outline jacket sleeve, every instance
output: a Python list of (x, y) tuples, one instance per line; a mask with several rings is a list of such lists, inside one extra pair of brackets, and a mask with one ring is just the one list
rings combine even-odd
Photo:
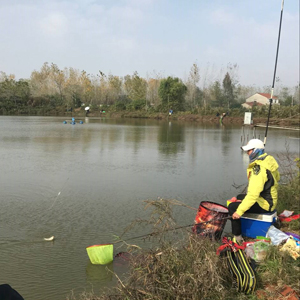
[[(266, 170), (265, 168), (261, 166), (257, 165), (255, 170), (255, 168), (252, 169), (249, 180), (248, 191), (246, 196), (238, 207), (236, 213), (241, 216), (252, 206), (256, 203), (262, 191), (263, 191), (265, 183), (267, 180), (267, 175)], [(258, 166), (259, 170), (258, 171), (257, 167)]]

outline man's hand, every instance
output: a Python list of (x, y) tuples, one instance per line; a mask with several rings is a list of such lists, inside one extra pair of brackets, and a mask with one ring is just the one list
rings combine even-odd
[(232, 219), (239, 219), (242, 217), (240, 215), (235, 212), (232, 216)]

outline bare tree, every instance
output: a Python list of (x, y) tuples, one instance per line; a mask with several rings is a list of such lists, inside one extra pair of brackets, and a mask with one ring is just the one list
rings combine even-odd
[(197, 91), (198, 87), (197, 86), (200, 80), (200, 77), (199, 68), (196, 62), (194, 62), (190, 70), (190, 71), (187, 83), (186, 82), (187, 89), (186, 100), (189, 105), (192, 109), (196, 107), (196, 99)]

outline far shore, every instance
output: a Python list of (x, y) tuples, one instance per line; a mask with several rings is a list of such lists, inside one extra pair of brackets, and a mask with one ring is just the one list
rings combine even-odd
[[(220, 117), (215, 115), (209, 115), (195, 114), (183, 112), (180, 112), (169, 115), (166, 113), (157, 112), (157, 113), (152, 112), (150, 113), (143, 111), (132, 111), (104, 112), (90, 112), (87, 116), (83, 110), (75, 110), (72, 112), (64, 112), (57, 110), (52, 110), (45, 114), (29, 114), (29, 116), (53, 116), (65, 117), (66, 119), (91, 117), (92, 118), (104, 118), (104, 117), (116, 119), (124, 118), (139, 119), (147, 119), (166, 120), (170, 121), (172, 120), (188, 122), (211, 123), (220, 124), (221, 122)], [(300, 120), (299, 116), (291, 118), (270, 118), (269, 125), (278, 128), (283, 128), (298, 129), (299, 131), (300, 125)], [(230, 115), (223, 118), (222, 123), (224, 125), (229, 124), (244, 125), (244, 116), (232, 116)], [(267, 123), (267, 117), (253, 117), (253, 122), (250, 126), (259, 126), (264, 127)], [(4, 114), (2, 115), (21, 116), (28, 116), (27, 114)]]
[[(178, 113), (173, 114), (170, 116), (166, 113), (149, 113), (149, 114), (138, 111), (136, 112), (119, 112), (97, 113), (91, 113), (86, 117), (98, 117), (121, 118), (153, 119), (164, 120), (172, 120), (192, 122), (215, 123), (220, 123), (220, 117), (213, 115), (209, 115)], [(292, 119), (287, 118), (283, 119), (275, 118), (270, 118), (269, 122), (269, 126), (287, 127), (299, 129), (300, 125), (300, 118)], [(244, 117), (236, 116), (231, 116), (229, 115), (224, 118), (222, 122), (225, 126), (227, 124), (231, 124), (244, 125)], [(254, 116), (252, 126), (259, 125), (267, 125), (267, 118), (260, 118), (262, 117), (255, 118)], [(80, 112), (77, 116), (76, 112), (73, 117), (81, 117), (83, 116)]]

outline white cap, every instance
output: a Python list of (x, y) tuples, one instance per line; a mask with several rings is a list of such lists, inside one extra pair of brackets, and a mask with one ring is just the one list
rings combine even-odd
[(247, 144), (247, 145), (241, 147), (241, 148), (243, 151), (247, 151), (253, 149), (263, 149), (265, 148), (263, 142), (261, 140), (257, 139), (251, 139)]

